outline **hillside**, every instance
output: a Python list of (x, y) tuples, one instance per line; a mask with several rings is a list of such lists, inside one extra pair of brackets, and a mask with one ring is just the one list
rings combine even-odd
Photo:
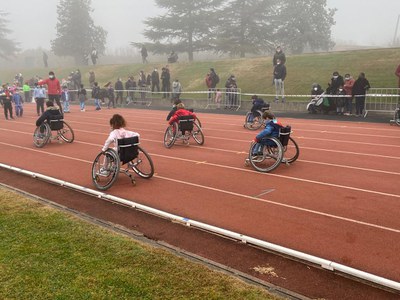
[[(397, 79), (394, 75), (395, 69), (400, 62), (400, 48), (392, 48), (388, 49), (375, 49), (308, 54), (292, 56), (287, 55), (287, 68), (288, 74), (285, 84), (286, 94), (309, 94), (312, 82), (319, 82), (325, 89), (330, 79), (332, 72), (337, 70), (342, 75), (349, 73), (356, 77), (359, 72), (365, 72), (368, 79), (373, 87), (397, 87)], [(263, 57), (209, 61), (181, 62), (169, 65), (171, 73), (171, 81), (176, 78), (180, 80), (185, 91), (201, 91), (205, 89), (204, 78), (210, 67), (214, 67), (221, 79), (219, 86), (223, 87), (230, 74), (234, 74), (243, 93), (254, 94), (271, 94), (275, 92), (272, 83), (272, 57)], [(144, 65), (139, 64), (83, 66), (79, 67), (83, 75), (84, 83), (88, 83), (88, 70), (95, 70), (97, 80), (101, 85), (109, 81), (114, 82), (119, 76), (125, 81), (129, 75), (133, 75), (137, 81), (139, 71), (144, 70), (147, 74), (157, 67), (160, 72), (165, 62), (155, 62)], [(16, 73), (21, 72), (25, 79), (29, 78), (37, 74), (43, 77), (47, 77), (48, 69), (36, 69), (16, 70), (8, 71), (0, 70), (0, 81), (5, 82), (10, 82)], [(58, 68), (54, 70), (58, 78), (66, 78), (70, 72), (76, 70), (76, 66), (68, 68)]]

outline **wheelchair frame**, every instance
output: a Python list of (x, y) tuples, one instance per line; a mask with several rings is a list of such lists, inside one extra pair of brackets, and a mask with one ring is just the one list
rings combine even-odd
[[(274, 170), (282, 163), (289, 164), (294, 162), (298, 159), (300, 152), (298, 145), (294, 139), (290, 136), (291, 132), (290, 125), (281, 129), (278, 137), (271, 137), (265, 138), (265, 144), (261, 144), (254, 142), (251, 143), (249, 151), (248, 157), (245, 162), (246, 165), (250, 165), (258, 171), (263, 172), (270, 172)], [(259, 147), (260, 151), (255, 151), (255, 147)]]
[[(251, 130), (256, 130), (260, 128), (266, 124), (265, 120), (262, 119), (262, 116), (265, 111), (269, 110), (269, 107), (265, 107), (260, 110), (256, 110), (259, 115), (260, 116), (254, 116), (253, 112), (250, 111), (246, 113), (244, 125), (243, 126), (248, 129)], [(252, 115), (253, 117), (253, 121), (249, 121), (249, 120)]]
[(390, 124), (395, 124), (399, 126), (400, 126), (400, 103), (399, 106), (395, 109), (393, 119), (394, 120), (390, 120)]
[[(182, 140), (187, 145), (191, 136), (195, 140), (198, 145), (204, 145), (204, 136), (201, 127), (200, 123), (196, 122), (196, 120), (191, 116), (184, 116), (179, 118), (178, 122), (174, 122), (173, 124), (168, 126), (165, 132), (164, 137), (164, 146), (167, 148), (171, 148), (174, 144), (176, 140)], [(185, 134), (182, 133), (185, 132)]]
[[(100, 152), (96, 157), (92, 165), (92, 181), (95, 187), (100, 190), (107, 190), (114, 184), (120, 172), (123, 173), (129, 177), (133, 185), (137, 185), (135, 179), (130, 171), (132, 170), (142, 178), (147, 179), (151, 178), (154, 174), (154, 166), (151, 157), (144, 149), (139, 146), (139, 141), (138, 137), (133, 137), (131, 142), (125, 145), (118, 145), (118, 153), (113, 149), (110, 148), (103, 152)], [(121, 161), (120, 154), (122, 148), (128, 149), (130, 147), (132, 152), (131, 154), (133, 158), (126, 162)], [(104, 168), (104, 164), (108, 164), (106, 168)], [(147, 163), (147, 168), (143, 165)], [(120, 139), (118, 143), (122, 143)], [(122, 168), (125, 164), (126, 166)]]
[[(74, 140), (74, 132), (70, 125), (62, 119), (52, 119), (48, 122), (45, 122), (41, 125), (36, 128), (33, 135), (33, 142), (36, 147), (41, 148), (45, 146), (49, 142), (53, 140), (60, 142), (64, 141), (71, 144)], [(57, 134), (55, 136), (51, 133), (56, 130)], [(42, 127), (42, 132), (40, 131)]]

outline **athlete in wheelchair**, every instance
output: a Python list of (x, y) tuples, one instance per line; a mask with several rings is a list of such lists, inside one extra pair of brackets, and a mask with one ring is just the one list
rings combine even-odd
[(74, 133), (71, 127), (64, 121), (63, 116), (59, 109), (60, 108), (55, 107), (53, 102), (49, 100), (46, 103), (47, 108), (45, 112), (37, 119), (36, 124), (37, 127), (34, 132), (33, 137), (33, 142), (36, 147), (41, 148), (45, 146), (49, 142), (53, 140), (60, 142), (64, 141), (71, 144), (74, 140)]
[[(120, 114), (114, 114), (110, 121), (110, 123), (112, 130), (103, 147), (101, 152), (96, 157), (92, 165), (92, 180), (96, 188), (102, 190), (106, 190), (112, 186), (116, 180), (120, 172), (125, 174), (130, 178), (133, 185), (136, 185), (136, 181), (130, 172), (132, 170), (138, 175), (143, 178), (148, 179), (152, 177), (154, 173), (154, 166), (151, 158), (147, 152), (139, 146), (139, 134), (135, 132), (126, 130), (126, 121)], [(115, 148), (108, 148), (113, 143)], [(120, 166), (126, 166), (123, 168)]]
[[(179, 99), (176, 99), (174, 102), (171, 110), (167, 116), (166, 121), (169, 121), (174, 114), (176, 113), (177, 109), (177, 105), (183, 102)], [(201, 122), (197, 115), (196, 116), (195, 122), (197, 123), (198, 127), (202, 127)], [(194, 109), (188, 109), (189, 111), (193, 113), (194, 111)]]
[(165, 132), (164, 137), (164, 146), (167, 148), (171, 148), (178, 139), (183, 141), (183, 143), (188, 145), (190, 137), (193, 137), (197, 144), (202, 145), (204, 144), (204, 136), (200, 125), (196, 121), (196, 115), (192, 112), (185, 109), (183, 102), (176, 105), (177, 109), (175, 113), (169, 120), (169, 125)]
[(250, 165), (260, 172), (270, 172), (277, 168), (282, 162), (288, 164), (295, 162), (299, 156), (299, 148), (294, 139), (290, 137), (291, 129), (290, 125), (285, 127), (277, 121), (273, 113), (267, 111), (263, 113), (262, 117), (266, 122), (266, 128), (257, 135), (251, 144), (248, 157), (245, 162), (246, 165)]
[(268, 110), (269, 110), (270, 105), (256, 95), (252, 95), (252, 103), (253, 105), (250, 112), (247, 113), (245, 119), (244, 127), (250, 130), (256, 130), (260, 128), (261, 126), (265, 125), (264, 121), (262, 118), (263, 113)]

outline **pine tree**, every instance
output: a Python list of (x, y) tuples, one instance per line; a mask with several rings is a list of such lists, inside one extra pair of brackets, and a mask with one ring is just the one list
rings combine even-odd
[(161, 16), (150, 18), (144, 22), (148, 27), (144, 32), (145, 37), (154, 42), (154, 44), (146, 43), (147, 49), (155, 53), (184, 52), (188, 52), (189, 61), (193, 61), (194, 56), (194, 52), (211, 49), (211, 42), (214, 36), (214, 29), (217, 23), (217, 15), (216, 10), (224, 0), (189, 0), (185, 1), (179, 0), (155, 0), (157, 6), (165, 9), (166, 13)]
[(96, 49), (98, 54), (104, 53), (106, 41), (107, 33), (101, 26), (95, 26), (93, 20), (90, 15), (92, 11), (91, 6), (91, 0), (61, 0), (57, 6), (58, 20), (56, 27), (57, 31), (57, 35), (55, 39), (51, 41), (52, 50), (56, 55), (63, 56), (70, 56), (74, 57), (76, 64), (86, 63), (89, 55), (93, 49)]
[(7, 26), (8, 21), (7, 21), (6, 17), (6, 13), (2, 11), (0, 11), (0, 57), (8, 59), (7, 58), (13, 55), (15, 55), (18, 50), (17, 44), (6, 36), (11, 33), (11, 31)]

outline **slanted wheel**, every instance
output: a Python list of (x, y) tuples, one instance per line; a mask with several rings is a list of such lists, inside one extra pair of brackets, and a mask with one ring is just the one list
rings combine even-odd
[(106, 190), (112, 186), (117, 178), (119, 173), (120, 165), (120, 161), (118, 156), (116, 152), (112, 149), (108, 149), (104, 152), (102, 152), (97, 155), (92, 165), (92, 181), (96, 188), (102, 190)]
[(196, 118), (195, 122), (198, 126), (199, 127), (201, 128), (202, 126), (202, 124), (199, 118), (196, 116)]
[(41, 148), (48, 143), (49, 140), (51, 135), (51, 131), (49, 126), (47, 123), (43, 123), (42, 125), (37, 127), (34, 132), (33, 137), (33, 142), (36, 147)]
[(400, 125), (400, 108), (398, 108), (395, 110), (394, 117), (394, 121), (399, 127)]
[(138, 175), (143, 178), (148, 179), (152, 177), (154, 173), (154, 166), (151, 158), (149, 154), (143, 149), (139, 146), (138, 149), (138, 154), (136, 158), (129, 163), (129, 165), (133, 170)]
[(250, 163), (257, 171), (264, 172), (270, 172), (277, 168), (280, 164), (282, 160), (283, 156), (283, 148), (281, 144), (278, 139), (274, 138), (268, 138), (267, 143), (269, 145), (261, 145), (258, 143), (252, 143), (250, 149), (248, 158)]
[(298, 145), (295, 140), (291, 137), (289, 137), (288, 145), (283, 147), (284, 152), (284, 156), (282, 160), (283, 163), (292, 163), (296, 161), (299, 156), (299, 149)]
[(72, 143), (74, 140), (74, 133), (72, 129), (69, 125), (69, 124), (63, 121), (63, 128), (60, 130), (58, 130), (58, 133), (61, 138), (66, 142), (68, 143)]
[(197, 123), (194, 123), (193, 125), (192, 135), (194, 139), (198, 145), (203, 145), (204, 143), (204, 136), (201, 127), (199, 127)]
[(245, 120), (244, 127), (250, 130), (256, 130), (260, 128), (263, 124), (263, 119), (262, 121), (261, 115), (255, 116), (254, 117), (252, 112), (248, 112), (246, 115)]
[(171, 148), (175, 142), (176, 138), (177, 138), (178, 128), (177, 123), (173, 123), (172, 125), (169, 125), (165, 132), (164, 137), (164, 146), (167, 148)]

